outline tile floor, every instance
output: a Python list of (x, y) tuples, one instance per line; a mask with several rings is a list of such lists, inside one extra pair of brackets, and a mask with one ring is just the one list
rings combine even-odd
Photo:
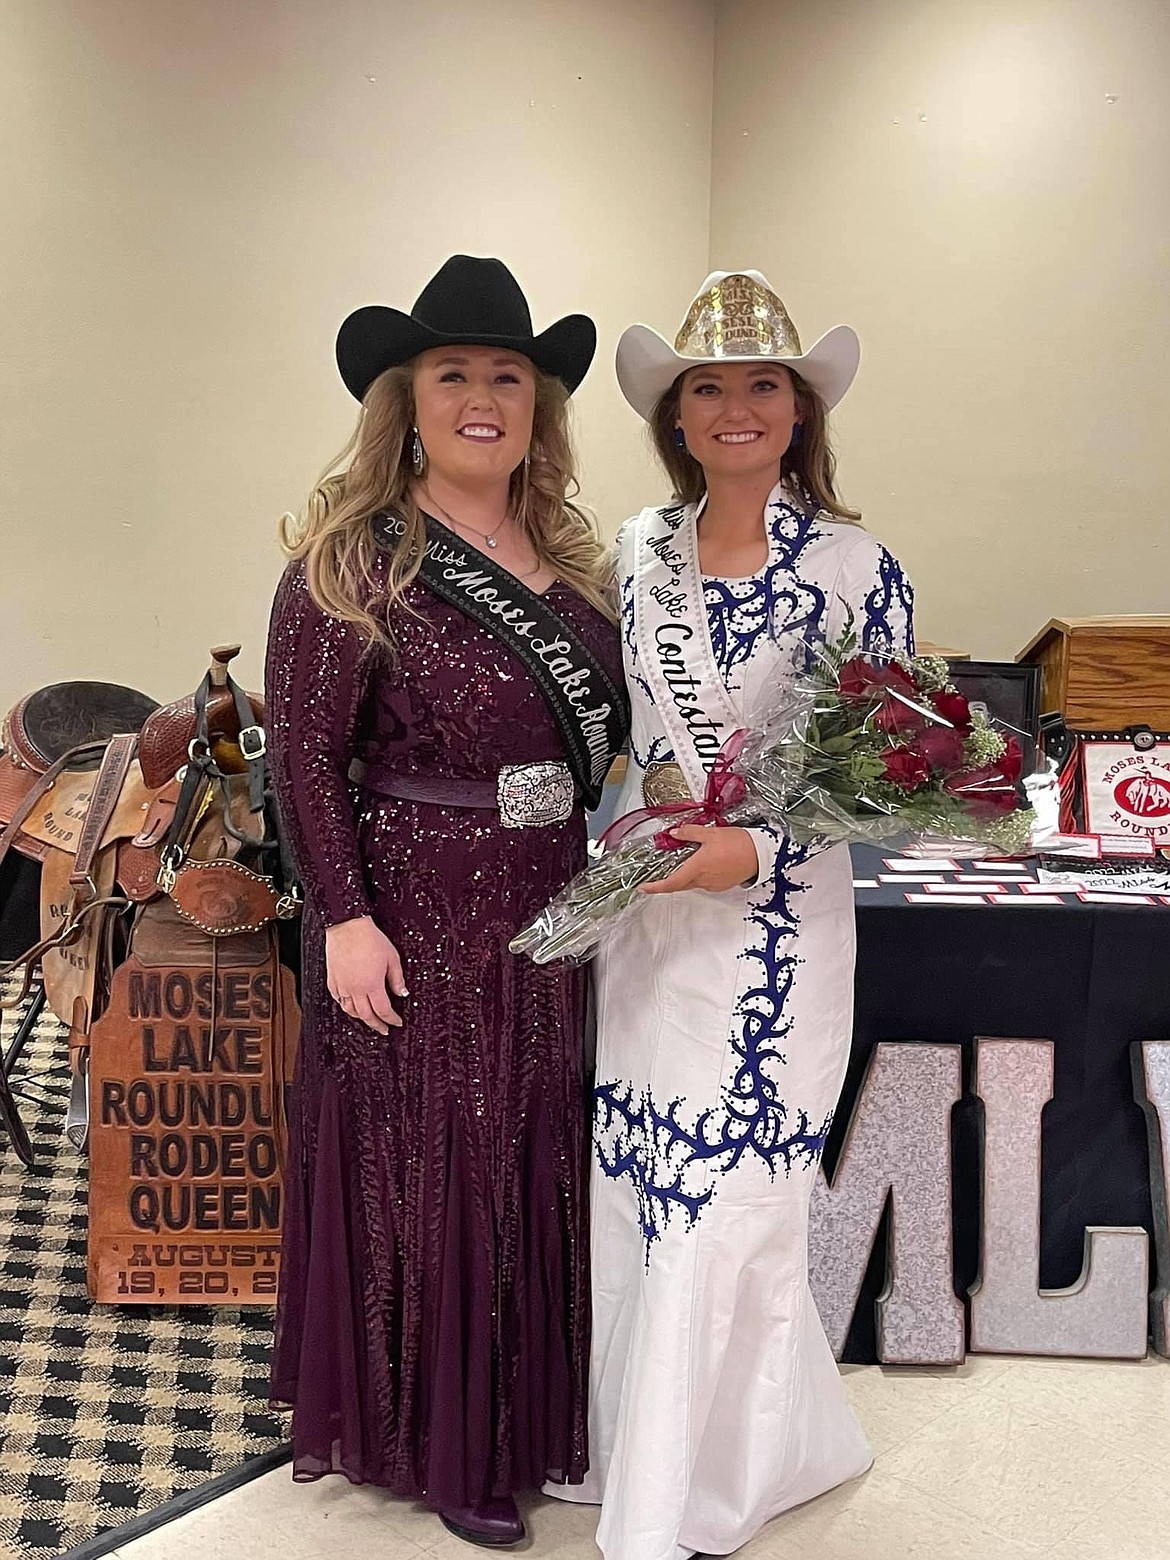
[[(772, 1523), (740, 1555), (755, 1560), (1026, 1560), (1170, 1560), (1170, 1362), (1153, 1356), (1141, 1363), (972, 1358), (959, 1370), (844, 1367), (851, 1395), (877, 1456), (868, 1476)], [(339, 1479), (297, 1487), (283, 1468), (117, 1551), (124, 1560), (446, 1560), (469, 1560), (481, 1553), (446, 1534), (432, 1515), (369, 1488), (352, 1488)], [(600, 1560), (593, 1539), (596, 1516), (590, 1508), (539, 1499), (527, 1512), (531, 1540), (522, 1553), (533, 1560)]]

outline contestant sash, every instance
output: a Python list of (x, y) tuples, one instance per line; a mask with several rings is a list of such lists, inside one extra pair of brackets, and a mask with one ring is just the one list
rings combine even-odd
[(695, 506), (673, 506), (645, 509), (637, 520), (635, 543), (635, 630), (640, 669), (650, 686), (667, 735), (693, 797), (702, 798), (710, 768), (727, 739), (742, 725), (741, 716), (727, 691), (712, 648), (698, 556)]
[[(598, 806), (604, 779), (614, 757), (623, 750), (629, 727), (629, 703), (623, 686), (616, 684), (573, 627), (551, 609), (545, 599), (429, 515), (424, 515), (427, 540), (419, 575), (436, 596), (458, 608), (513, 651), (527, 669), (543, 696), (562, 737), (566, 760), (588, 808)], [(383, 514), (374, 525), (379, 546), (392, 550), (406, 531), (401, 517)]]

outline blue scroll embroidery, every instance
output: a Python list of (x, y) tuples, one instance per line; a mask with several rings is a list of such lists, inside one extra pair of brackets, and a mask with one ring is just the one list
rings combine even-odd
[(807, 635), (815, 631), (825, 613), (825, 594), (817, 585), (799, 578), (796, 569), (804, 552), (814, 541), (824, 536), (816, 512), (803, 510), (781, 497), (769, 504), (769, 525), (775, 557), (761, 574), (740, 580), (704, 578), (704, 590), (714, 655), (727, 686), (735, 686), (737, 669), (752, 657), (761, 636)]
[(637, 1197), (646, 1257), (673, 1214), (682, 1217), (692, 1227), (717, 1190), (714, 1175), (729, 1173), (748, 1155), (761, 1160), (772, 1173), (817, 1165), (832, 1117), (814, 1123), (804, 1111), (790, 1109), (781, 1096), (784, 1041), (792, 1025), (784, 1015), (799, 959), (787, 946), (800, 922), (791, 900), (804, 889), (790, 874), (805, 861), (804, 848), (784, 839), (779, 845), (771, 897), (748, 914), (748, 922), (763, 936), (758, 946), (746, 947), (743, 957), (760, 965), (759, 978), (745, 990), (736, 1009), (731, 1042), (737, 1066), (718, 1103), (687, 1123), (681, 1097), (663, 1104), (623, 1080), (604, 1081), (596, 1089), (595, 1146), (601, 1171), (612, 1179), (629, 1179)]
[[(865, 652), (897, 649), (913, 655), (913, 589), (900, 566), (885, 548), (880, 548), (876, 581), (863, 600), (863, 616), (859, 631), (860, 648)], [(891, 621), (891, 613), (901, 620), (897, 625)]]
[(638, 767), (645, 771), (651, 763), (672, 761), (675, 756), (665, 736), (657, 736), (652, 739), (650, 746), (645, 756), (638, 751), (635, 736), (631, 732), (630, 741), (631, 752)]

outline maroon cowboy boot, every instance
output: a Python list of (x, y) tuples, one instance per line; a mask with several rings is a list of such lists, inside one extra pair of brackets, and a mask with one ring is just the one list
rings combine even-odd
[(439, 1513), (441, 1522), (455, 1536), (466, 1542), (484, 1547), (499, 1548), (513, 1546), (525, 1538), (525, 1528), (513, 1497), (506, 1497), (488, 1499), (473, 1506), (446, 1509)]

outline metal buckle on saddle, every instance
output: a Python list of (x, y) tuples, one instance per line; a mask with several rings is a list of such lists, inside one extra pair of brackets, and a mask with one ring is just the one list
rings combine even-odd
[(252, 763), (266, 756), (266, 735), (263, 727), (255, 724), (243, 728), (239, 731), (238, 742), (244, 761)]
[(505, 766), (499, 772), (497, 784), (497, 800), (501, 823), (508, 828), (541, 827), (566, 821), (571, 817), (576, 800), (573, 777), (567, 765), (561, 762), (540, 762)]
[(184, 852), (178, 844), (171, 844), (161, 852), (159, 869), (156, 879), (157, 886), (165, 893), (169, 895), (175, 886), (178, 871), (183, 862)]

